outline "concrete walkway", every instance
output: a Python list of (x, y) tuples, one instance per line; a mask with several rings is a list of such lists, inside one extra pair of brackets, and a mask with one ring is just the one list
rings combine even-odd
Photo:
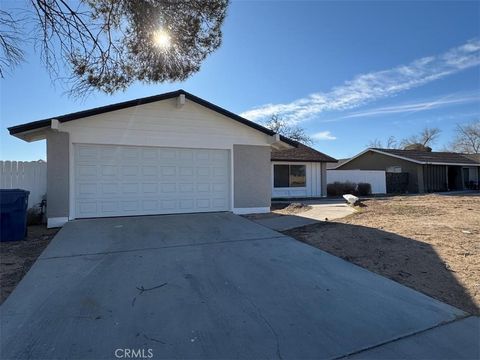
[(160, 216), (85, 220), (70, 222), (62, 229), (0, 309), (1, 317), (1, 359), (112, 359), (119, 348), (153, 353), (153, 358), (230, 358), (333, 359), (362, 351), (466, 317), (464, 312), (241, 217), (226, 213)]
[[(265, 216), (257, 215), (252, 220), (271, 229), (278, 231), (283, 231), (298, 227), (317, 223), (323, 221), (341, 218), (350, 215), (356, 211), (353, 208), (347, 205), (343, 199), (318, 199), (314, 200), (302, 200), (301, 203), (311, 206), (311, 209), (303, 212), (292, 215), (286, 215), (274, 213), (271, 213)], [(281, 201), (280, 201), (276, 203), (286, 203)]]

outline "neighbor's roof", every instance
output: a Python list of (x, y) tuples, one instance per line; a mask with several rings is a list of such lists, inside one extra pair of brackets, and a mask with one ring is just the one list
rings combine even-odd
[(281, 161), (304, 162), (336, 162), (337, 160), (325, 154), (303, 144), (297, 142), (297, 147), (289, 149), (283, 150), (272, 150), (271, 157), (271, 161)]
[(411, 150), (388, 149), (378, 148), (369, 148), (340, 165), (343, 165), (347, 163), (369, 151), (374, 152), (393, 157), (420, 164), (447, 165), (465, 165), (480, 166), (480, 161), (476, 161), (471, 157), (470, 157), (465, 154), (450, 152), (434, 152)]
[(464, 154), (451, 152), (434, 152), (411, 150), (383, 149), (377, 149), (379, 148), (373, 150), (378, 150), (390, 154), (400, 156), (413, 160), (424, 163), (439, 163), (452, 164), (461, 163), (470, 164), (468, 163), (476, 164), (478, 163)]
[(331, 170), (335, 169), (340, 166), (344, 163), (348, 161), (349, 159), (350, 158), (346, 158), (342, 159), (338, 159), (336, 163), (331, 162), (327, 163), (327, 167), (326, 165), (327, 170), (331, 169)]
[(464, 154), (464, 156), (478, 163), (480, 163), (480, 153), (478, 154)]
[[(19, 125), (7, 128), (12, 136), (24, 132), (51, 126), (51, 121), (55, 119), (61, 123), (71, 121), (96, 115), (109, 112), (154, 102), (174, 98), (184, 94), (186, 99), (208, 108), (234, 120), (257, 130), (271, 136), (277, 133), (267, 128), (231, 112), (216, 105), (189, 93), (181, 89), (176, 91), (161, 94), (132, 100), (109, 105), (86, 110), (40, 120)], [(292, 146), (297, 146), (297, 142), (280, 135), (280, 140)]]

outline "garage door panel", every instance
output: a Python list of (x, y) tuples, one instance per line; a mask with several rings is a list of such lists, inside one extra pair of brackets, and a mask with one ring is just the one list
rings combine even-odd
[(86, 217), (117, 216), (159, 214), (188, 212), (225, 211), (229, 210), (229, 158), (229, 150), (185, 149), (91, 145), (75, 145), (75, 209), (77, 218)]

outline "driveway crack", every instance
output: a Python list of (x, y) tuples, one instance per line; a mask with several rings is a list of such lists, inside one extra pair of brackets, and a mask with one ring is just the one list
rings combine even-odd
[(140, 291), (139, 292), (132, 300), (132, 302), (131, 304), (134, 308), (137, 297), (141, 295), (145, 292), (160, 288), (168, 284), (166, 282), (159, 285), (149, 288), (144, 288), (144, 286), (136, 287), (136, 289)]
[(268, 320), (263, 314), (259, 307), (250, 299), (246, 298), (248, 302), (252, 305), (256, 311), (258, 316), (260, 317), (270, 330), (273, 335), (275, 339), (276, 345), (276, 353), (278, 358), (282, 360), (283, 360), (281, 353), (279, 337), (276, 331), (269, 321)]

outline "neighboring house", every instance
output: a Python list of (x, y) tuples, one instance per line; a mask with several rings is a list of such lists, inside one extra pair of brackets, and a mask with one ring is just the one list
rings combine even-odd
[(28, 142), (47, 139), (47, 217), (49, 227), (61, 226), (70, 219), (118, 216), (223, 211), (230, 211), (240, 214), (270, 211), (271, 194), (271, 149), (289, 149), (299, 144), (263, 127), (182, 90), (171, 92), (37, 121), (9, 128), (10, 134)]
[(326, 190), (327, 181), (326, 178), (326, 164), (329, 162), (335, 162), (335, 159), (314, 149), (302, 144), (298, 144), (297, 147), (283, 150), (272, 150), (271, 158), (272, 162), (272, 198), (293, 198), (322, 197), (327, 195)]
[(338, 159), (338, 161), (336, 162), (327, 162), (326, 169), (327, 167), (327, 170), (331, 169), (335, 169), (341, 165), (342, 164), (349, 160), (349, 158), (344, 158), (346, 159)]
[(467, 189), (471, 187), (478, 187), (478, 182), (480, 178), (480, 162), (473, 157), (463, 154), (448, 152), (435, 152), (408, 150), (369, 148), (350, 159), (335, 169), (342, 170), (385, 170), (387, 174), (387, 192), (393, 192), (394, 184), (391, 184), (397, 176), (391, 174), (406, 174), (407, 184), (406, 190), (411, 193), (418, 193)]

